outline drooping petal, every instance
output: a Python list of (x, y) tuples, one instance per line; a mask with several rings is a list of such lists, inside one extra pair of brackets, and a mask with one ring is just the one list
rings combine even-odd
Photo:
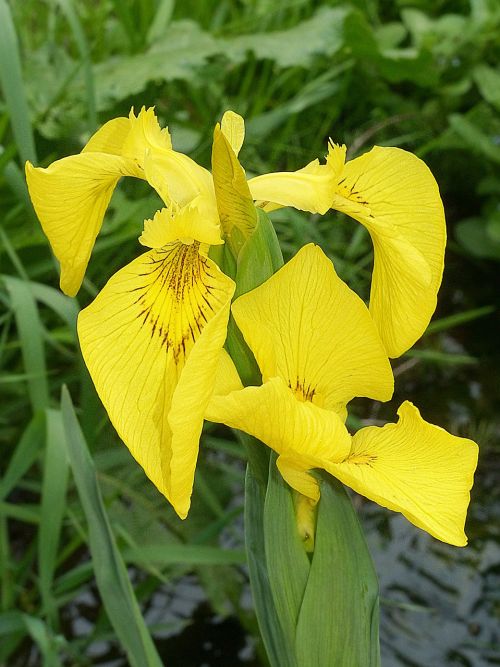
[(181, 209), (174, 207), (168, 209), (164, 208), (157, 211), (152, 220), (148, 219), (144, 224), (144, 230), (139, 239), (141, 244), (151, 248), (160, 248), (174, 241), (179, 240), (186, 244), (198, 241), (203, 244), (216, 245), (223, 243), (220, 232), (220, 227), (207, 212), (209, 204), (199, 196)]
[(106, 153), (114, 155), (123, 156), (123, 145), (130, 132), (132, 123), (130, 117), (118, 117), (107, 122), (97, 130), (97, 132), (92, 136), (84, 147), (81, 152), (91, 152)]
[(370, 311), (375, 321), (389, 356), (398, 358), (422, 335), (435, 309), (437, 294), (442, 278), (446, 232), (444, 213), (436, 181), (425, 163), (412, 154), (397, 148), (375, 147), (369, 152), (346, 163), (332, 207), (349, 215), (359, 221), (368, 229), (374, 244), (375, 256), (370, 301)]
[(117, 182), (123, 176), (145, 177), (143, 169), (146, 153), (152, 161), (157, 153), (166, 152), (171, 145), (168, 130), (161, 130), (153, 110), (143, 108), (136, 119), (132, 112), (129, 118), (120, 117), (107, 122), (93, 135), (80, 154), (61, 159), (53, 163), (47, 168), (35, 168), (28, 162), (26, 166), (26, 177), (31, 199), (44, 231), (61, 266), (60, 288), (67, 294), (73, 296), (78, 292), (97, 236), (101, 228), (104, 215)]
[(243, 431), (259, 439), (281, 455), (278, 459), (278, 465), (285, 479), (298, 491), (316, 501), (319, 497), (316, 481), (306, 472), (318, 463), (327, 460), (331, 462), (340, 460), (347, 455), (350, 449), (351, 440), (342, 420), (335, 412), (321, 408), (310, 402), (299, 400), (280, 377), (274, 377), (258, 387), (250, 386), (238, 391), (234, 391), (226, 395), (215, 395), (211, 398), (204, 417), (211, 421), (220, 422)]
[(78, 292), (97, 236), (100, 230), (104, 215), (115, 187), (120, 177), (124, 175), (137, 176), (137, 169), (135, 163), (129, 159), (105, 153), (86, 153), (59, 159), (46, 168), (35, 168), (27, 161), (26, 166), (26, 177), (31, 199), (43, 229), (61, 266), (60, 284), (62, 291), (73, 297)]
[(83, 355), (99, 395), (119, 435), (156, 486), (170, 501), (182, 519), (188, 512), (203, 416), (214, 386), (220, 353), (225, 340), (230, 301), (234, 290), (234, 283), (222, 273), (212, 261), (199, 252), (197, 244), (172, 243), (164, 248), (152, 250), (139, 257), (114, 275), (93, 302), (81, 312), (78, 321), (78, 331)]
[(251, 234), (257, 223), (257, 213), (247, 182), (245, 173), (229, 141), (219, 126), (216, 125), (214, 132), (212, 155), (212, 164), (213, 180), (220, 222), (226, 239), (236, 256), (246, 240)]
[(261, 286), (237, 299), (231, 307), (235, 320), (258, 363), (264, 380), (278, 375), (301, 397), (325, 408), (342, 412), (346, 403), (357, 395), (388, 401), (393, 392), (393, 376), (387, 356), (368, 311), (362, 300), (339, 279), (331, 262), (317, 245), (309, 244), (301, 249), (288, 263)]
[(229, 110), (224, 113), (221, 123), (221, 129), (228, 141), (237, 158), (244, 141), (245, 131), (244, 119), (238, 114), (230, 110)]
[(342, 463), (328, 465), (327, 470), (352, 489), (383, 506), (401, 513), (412, 523), (425, 530), (438, 539), (457, 546), (464, 546), (467, 542), (464, 526), (478, 453), (477, 445), (471, 440), (454, 436), (442, 429), (423, 420), (417, 408), (409, 402), (404, 402), (398, 410), (399, 420), (397, 424), (389, 424), (383, 427), (365, 427), (354, 436), (352, 450), (348, 458)]
[(345, 155), (345, 146), (338, 146), (330, 144), (326, 165), (321, 165), (317, 159), (313, 161), (300, 170), (293, 172), (277, 172), (254, 177), (247, 182), (254, 200), (258, 200), (267, 211), (277, 208), (276, 204), (283, 206), (290, 206), (300, 210), (323, 214), (327, 212), (331, 205), (337, 186), (339, 176), (341, 172)]

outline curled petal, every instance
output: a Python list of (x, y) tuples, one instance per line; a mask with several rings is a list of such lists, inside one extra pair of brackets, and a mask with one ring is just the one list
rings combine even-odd
[(425, 163), (412, 154), (397, 148), (374, 147), (370, 152), (346, 163), (332, 207), (353, 217), (367, 228), (373, 240), (375, 253), (374, 268), (370, 299), (370, 310), (389, 356), (398, 357), (411, 347), (424, 331), (436, 307), (437, 294), (442, 278), (446, 232), (444, 212), (436, 181)]
[(163, 152), (171, 145), (168, 130), (161, 130), (153, 110), (143, 108), (137, 118), (131, 113), (129, 118), (120, 117), (107, 122), (93, 135), (80, 154), (58, 160), (46, 168), (35, 168), (27, 161), (26, 176), (30, 196), (44, 231), (61, 266), (60, 288), (67, 294), (73, 296), (78, 292), (97, 236), (102, 225), (104, 215), (117, 182), (123, 176), (145, 177), (143, 171), (145, 156)]
[(467, 542), (464, 526), (478, 454), (478, 446), (471, 440), (454, 436), (442, 429), (423, 420), (417, 408), (409, 402), (404, 402), (398, 410), (399, 420), (397, 424), (389, 424), (383, 427), (367, 427), (360, 430), (353, 438), (352, 450), (344, 462), (327, 465), (327, 470), (352, 489), (383, 506), (401, 513), (411, 522), (438, 539), (456, 546), (465, 546)]
[(290, 206), (300, 210), (323, 214), (330, 209), (344, 161), (345, 155), (345, 146), (339, 146), (330, 144), (326, 165), (321, 165), (317, 159), (313, 161), (300, 170), (293, 172), (278, 172), (263, 175), (250, 179), (248, 183), (254, 200), (259, 200), (266, 210), (277, 208), (276, 204), (282, 206)]
[(115, 187), (120, 177), (124, 175), (137, 176), (137, 167), (132, 160), (118, 156), (104, 153), (87, 152), (57, 160), (46, 168), (35, 168), (27, 161), (26, 166), (26, 178), (31, 199), (43, 229), (61, 266), (60, 284), (62, 291), (71, 296), (78, 292), (97, 236), (101, 228), (104, 215)]
[(234, 283), (222, 273), (214, 263), (199, 252), (197, 244), (172, 243), (164, 248), (147, 252), (114, 275), (93, 302), (81, 312), (78, 321), (78, 331), (83, 355), (99, 395), (119, 435), (156, 486), (170, 501), (181, 518), (185, 518), (189, 509), (200, 434), (205, 410), (214, 387), (220, 353), (225, 340), (230, 301), (234, 290)]

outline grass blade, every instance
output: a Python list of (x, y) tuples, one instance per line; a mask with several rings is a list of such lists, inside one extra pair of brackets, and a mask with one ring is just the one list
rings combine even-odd
[(24, 87), (17, 35), (10, 10), (6, 0), (0, 0), (0, 80), (4, 94), (17, 147), (22, 161), (29, 160), (33, 162), (37, 161), (32, 129), (26, 98), (24, 92)]
[(53, 627), (57, 621), (57, 610), (52, 590), (53, 579), (57, 560), (59, 540), (65, 509), (65, 500), (67, 488), (68, 472), (68, 466), (63, 425), (60, 411), (48, 410), (46, 414), (46, 443), (41, 502), (41, 517), (38, 544), (38, 557), (40, 584), (40, 591), (45, 612)]
[(105, 509), (97, 481), (94, 467), (85, 441), (76, 417), (68, 390), (63, 388), (61, 406), (69, 458), (81, 502), (87, 519), (89, 532), (89, 546), (92, 557), (96, 579), (105, 609), (119, 639), (127, 654), (132, 667), (162, 667), (161, 662), (143, 619), (122, 558), (116, 544)]
[(42, 410), (49, 406), (49, 392), (45, 359), (42, 327), (39, 316), (36, 302), (29, 283), (13, 277), (2, 276), (10, 297), (11, 305), (14, 312), (20, 339), (23, 359), (25, 370), (28, 376), (28, 389), (33, 411)]
[(86, 90), (86, 94), (88, 121), (89, 131), (93, 134), (97, 125), (97, 121), (95, 95), (95, 89), (90, 49), (85, 34), (74, 6), (72, 0), (57, 0), (68, 22), (73, 33), (74, 39), (81, 57), (83, 66)]

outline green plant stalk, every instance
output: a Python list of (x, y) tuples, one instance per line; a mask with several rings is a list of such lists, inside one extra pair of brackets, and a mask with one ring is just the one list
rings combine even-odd
[[(276, 466), (276, 454), (255, 439), (245, 434), (239, 434), (249, 456), (245, 492), (245, 538), (251, 585), (259, 627), (271, 667), (328, 667), (333, 664), (348, 667), (379, 667), (378, 612), (378, 582), (368, 550), (354, 509), (342, 485), (332, 478), (320, 477), (321, 497), (316, 511), (317, 525), (313, 552), (309, 553), (312, 541), (306, 544), (299, 533), (292, 489), (283, 480)], [(259, 210), (258, 223), (252, 235), (243, 246), (236, 260), (236, 296), (246, 293), (261, 284), (282, 266), (283, 261), (276, 235), (267, 215)], [(259, 384), (261, 378), (253, 356), (234, 323), (229, 330), (227, 346), (244, 384)]]

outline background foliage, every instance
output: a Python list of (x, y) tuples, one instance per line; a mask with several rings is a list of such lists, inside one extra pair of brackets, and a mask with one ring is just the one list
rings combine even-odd
[[(362, 0), (319, 2), (312, 0), (102, 0), (0, 0), (0, 353), (0, 665), (91, 665), (265, 665), (249, 600), (241, 528), (244, 463), (241, 447), (227, 430), (206, 425), (190, 520), (181, 523), (118, 441), (81, 362), (75, 332), (76, 312), (90, 301), (112, 273), (141, 252), (137, 240), (143, 221), (159, 206), (156, 196), (143, 183), (124, 181), (115, 194), (78, 300), (59, 293), (57, 268), (28, 200), (22, 169), (26, 158), (41, 166), (78, 150), (101, 122), (151, 104), (173, 134), (174, 146), (208, 167), (213, 125), (229, 107), (247, 118), (247, 138), (240, 157), (249, 174), (296, 168), (325, 153), (327, 137), (347, 144), (351, 158), (377, 144), (405, 147), (425, 159), (436, 176), (444, 199), (449, 228), (448, 260), (437, 316), (416, 348), (395, 363), (397, 389), (394, 401), (384, 406), (355, 402), (350, 426), (391, 419), (403, 397), (416, 401), (427, 418), (456, 433), (477, 439), (482, 449), (468, 530), (472, 546), (461, 551), (434, 542), (399, 518), (356, 498), (382, 581), (382, 656), (385, 665), (500, 665), (498, 425), (498, 272), (500, 255), (500, 6), (497, 0)], [(333, 213), (320, 219), (286, 209), (273, 216), (287, 258), (307, 241), (320, 242), (348, 283), (365, 298), (368, 294), (372, 255), (364, 230)], [(62, 384), (68, 385), (69, 393), (59, 404)]]

